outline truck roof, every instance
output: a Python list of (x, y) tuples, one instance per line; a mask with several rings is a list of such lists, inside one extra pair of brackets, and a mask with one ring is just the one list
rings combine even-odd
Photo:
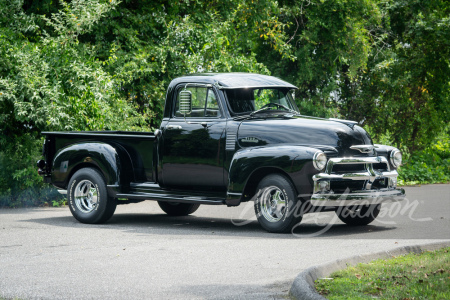
[(177, 84), (185, 82), (191, 82), (209, 84), (217, 84), (220, 89), (250, 88), (275, 87), (280, 87), (293, 89), (297, 89), (297, 87), (276, 77), (252, 73), (237, 73), (201, 73), (191, 74), (174, 79), (170, 85), (171, 87)]

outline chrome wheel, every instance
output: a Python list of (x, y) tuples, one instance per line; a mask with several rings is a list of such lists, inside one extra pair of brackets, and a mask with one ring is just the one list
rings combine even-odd
[(74, 201), (77, 208), (81, 211), (85, 213), (89, 213), (97, 208), (98, 202), (99, 193), (97, 188), (91, 181), (87, 180), (81, 180), (76, 186), (74, 192)]
[(272, 186), (267, 188), (262, 192), (261, 196), (261, 212), (265, 219), (270, 222), (277, 222), (281, 220), (284, 216), (286, 212), (287, 208), (286, 198), (285, 195), (281, 189), (275, 186)]

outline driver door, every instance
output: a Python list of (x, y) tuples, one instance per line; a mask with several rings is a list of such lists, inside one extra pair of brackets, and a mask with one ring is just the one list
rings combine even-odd
[(165, 187), (200, 190), (225, 190), (223, 165), (224, 161), (226, 119), (222, 115), (217, 95), (212, 88), (194, 86), (186, 88), (192, 93), (192, 112), (184, 117), (179, 111), (179, 93), (182, 89), (178, 88), (171, 118), (163, 129), (162, 166), (162, 174)]

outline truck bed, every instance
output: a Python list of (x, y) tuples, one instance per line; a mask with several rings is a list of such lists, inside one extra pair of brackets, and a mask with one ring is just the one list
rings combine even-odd
[[(132, 170), (133, 178), (132, 182), (156, 182), (155, 164), (154, 157), (154, 142), (156, 138), (152, 132), (138, 132), (116, 131), (92, 131), (86, 132), (80, 131), (78, 132), (42, 132), (46, 137), (43, 151), (45, 155), (47, 164), (53, 172), (58, 173), (58, 168), (64, 168), (59, 165), (53, 166), (55, 155), (73, 145), (79, 145), (96, 143), (112, 145), (112, 147), (120, 149), (127, 154), (132, 165), (128, 166)], [(59, 186), (61, 183), (52, 179), (52, 183), (64, 189), (66, 186)], [(70, 168), (70, 161), (68, 166)], [(66, 180), (63, 181), (67, 184)], [(82, 148), (82, 146), (77, 147)]]

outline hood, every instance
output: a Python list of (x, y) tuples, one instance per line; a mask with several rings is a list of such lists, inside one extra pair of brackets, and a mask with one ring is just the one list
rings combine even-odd
[(369, 154), (363, 154), (356, 150), (349, 149), (352, 145), (372, 145), (372, 140), (366, 131), (353, 123), (348, 123), (345, 121), (341, 121), (303, 117), (268, 117), (270, 118), (246, 119), (240, 124), (238, 132), (238, 140), (240, 147), (250, 147), (274, 144), (289, 144), (305, 146), (320, 149), (330, 154), (334, 154), (340, 156), (366, 156)]

